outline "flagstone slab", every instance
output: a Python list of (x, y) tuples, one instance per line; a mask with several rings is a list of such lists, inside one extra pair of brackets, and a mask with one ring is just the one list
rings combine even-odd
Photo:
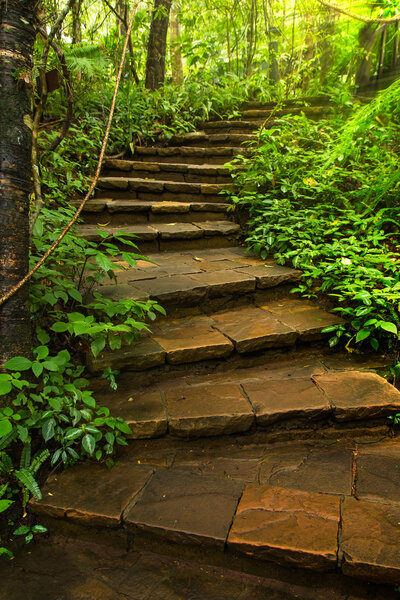
[(197, 239), (203, 237), (204, 233), (202, 229), (190, 223), (155, 223), (151, 226), (157, 231), (162, 240), (185, 239)]
[(294, 283), (300, 280), (302, 275), (301, 271), (273, 264), (266, 263), (259, 266), (248, 266), (240, 267), (240, 271), (257, 278), (257, 287), (263, 289), (273, 287), (287, 283)]
[(331, 372), (314, 376), (314, 380), (326, 396), (333, 407), (333, 413), (336, 420), (341, 421), (359, 420), (385, 417), (394, 413), (400, 409), (400, 392), (384, 379), (374, 373), (367, 373), (354, 371), (337, 373)]
[(253, 406), (256, 416), (256, 423), (263, 427), (267, 427), (275, 423), (289, 420), (314, 421), (322, 418), (326, 419), (332, 411), (330, 404), (326, 398), (309, 377), (283, 380), (265, 380), (243, 383), (243, 387)]
[(148, 279), (136, 282), (136, 287), (148, 294), (152, 298), (162, 303), (169, 304), (173, 301), (181, 305), (189, 303), (196, 304), (206, 297), (206, 293), (208, 288), (206, 284), (195, 280), (195, 279), (183, 274), (178, 274), (165, 277), (160, 277), (153, 279)]
[(211, 546), (222, 549), (227, 538), (229, 530), (243, 487), (242, 482), (209, 476), (196, 475), (186, 469), (178, 468), (173, 468), (166, 471), (159, 471), (155, 473), (137, 503), (124, 514), (124, 520), (128, 529), (134, 533), (139, 532), (151, 533), (178, 543)]
[(285, 347), (294, 345), (298, 335), (296, 331), (290, 327), (281, 323), (274, 317), (257, 308), (239, 308), (241, 309), (232, 310), (214, 314), (213, 318), (216, 328), (234, 342), (236, 349), (239, 353), (249, 352), (272, 347)]
[(199, 317), (197, 318), (188, 318), (178, 320), (170, 325), (159, 327), (157, 331), (153, 335), (154, 340), (162, 347), (167, 354), (167, 362), (174, 364), (180, 364), (188, 362), (193, 362), (213, 358), (224, 358), (230, 355), (234, 349), (233, 345), (227, 337), (215, 330), (212, 326), (213, 321), (205, 317)]
[(240, 226), (234, 222), (226, 221), (207, 221), (201, 222), (201, 221), (194, 224), (203, 231), (205, 236), (229, 235), (238, 233), (240, 230)]
[(143, 338), (141, 340), (119, 350), (102, 352), (95, 359), (91, 353), (87, 353), (87, 362), (90, 372), (101, 374), (107, 366), (113, 369), (139, 371), (150, 368), (163, 365), (166, 359), (166, 352), (156, 341), (151, 338)]
[(329, 313), (314, 304), (305, 301), (291, 298), (265, 303), (256, 303), (259, 307), (276, 316), (279, 320), (295, 329), (299, 334), (301, 341), (309, 341), (329, 334), (322, 334), (322, 330), (327, 327), (343, 324), (343, 319), (337, 315)]
[(353, 498), (345, 498), (343, 502), (342, 517), (341, 549), (343, 553), (342, 569), (345, 574), (367, 580), (371, 580), (389, 584), (400, 584), (400, 552), (399, 535), (400, 507), (387, 504), (357, 500)]
[(259, 483), (287, 488), (319, 493), (342, 495), (351, 495), (352, 491), (353, 475), (352, 469), (353, 463), (353, 452), (351, 448), (335, 445), (331, 447), (312, 448), (308, 447), (282, 448), (277, 451), (267, 452), (260, 466)]
[[(255, 288), (255, 278), (250, 277), (236, 272), (235, 271), (221, 268), (220, 270), (214, 270), (197, 274), (191, 275), (191, 279), (207, 286), (208, 294), (210, 296), (217, 296), (227, 294), (252, 292)], [(221, 261), (225, 263), (229, 261)], [(202, 264), (200, 268), (204, 268)]]
[(228, 546), (252, 557), (302, 568), (324, 571), (335, 569), (337, 562), (337, 540), (340, 518), (340, 499), (330, 495), (318, 494), (272, 486), (249, 484), (245, 489), (237, 510), (228, 539)]
[(132, 434), (127, 436), (129, 439), (143, 439), (159, 437), (167, 433), (167, 417), (166, 408), (161, 393), (157, 391), (141, 392), (137, 394), (127, 395), (117, 390), (111, 394), (108, 394), (106, 398), (102, 399), (101, 404), (109, 408), (113, 416), (122, 418), (126, 421), (132, 430)]
[(356, 497), (360, 499), (389, 503), (394, 503), (400, 505), (400, 443), (396, 438), (382, 443), (359, 445), (356, 461), (357, 470), (356, 483)]
[(211, 436), (228, 434), (247, 431), (252, 425), (254, 421), (254, 413), (248, 401), (243, 395), (238, 385), (232, 384), (219, 384), (221, 385), (191, 386), (174, 390), (166, 390), (165, 396), (169, 421), (169, 433), (181, 437)]
[(133, 499), (143, 488), (153, 473), (153, 469), (129, 464), (118, 464), (110, 469), (103, 465), (87, 463), (77, 465), (61, 473), (50, 477), (42, 489), (43, 499), (39, 501), (32, 500), (31, 504), (36, 515), (68, 519), (77, 521), (86, 526), (118, 527), (124, 510)]

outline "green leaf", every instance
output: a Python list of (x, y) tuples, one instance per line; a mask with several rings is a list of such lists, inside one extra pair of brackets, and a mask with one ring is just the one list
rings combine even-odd
[(50, 419), (44, 423), (42, 427), (42, 434), (45, 441), (46, 442), (53, 438), (55, 434), (55, 423), (54, 419)]
[(3, 512), (9, 508), (14, 502), (13, 500), (3, 499), (1, 500), (0, 501), (0, 513)]
[(107, 272), (114, 269), (114, 265), (113, 262), (105, 255), (100, 253), (96, 255), (95, 259), (100, 268)]
[(30, 532), (30, 527), (26, 526), (22, 526), (18, 528), (12, 533), (15, 535), (25, 535)]
[(356, 338), (356, 342), (358, 342), (362, 341), (368, 337), (370, 336), (371, 332), (369, 329), (361, 329), (357, 334)]
[(379, 325), (380, 328), (388, 332), (392, 333), (396, 335), (398, 332), (397, 326), (393, 323), (391, 322), (380, 322)]
[(98, 336), (91, 344), (91, 349), (94, 356), (95, 357), (97, 357), (104, 348), (106, 343), (106, 338), (103, 336)]
[(65, 332), (69, 330), (69, 324), (62, 322), (57, 322), (52, 325), (51, 330), (55, 332), (60, 333)]
[(32, 364), (32, 361), (27, 358), (23, 357), (13, 357), (5, 363), (4, 367), (12, 371), (24, 371), (30, 369)]
[(32, 370), (34, 374), (37, 378), (42, 374), (43, 370), (43, 365), (40, 363), (33, 363), (32, 366)]
[(83, 437), (82, 442), (82, 446), (85, 451), (90, 455), (92, 455), (95, 449), (96, 444), (95, 439), (92, 434), (87, 434)]
[(83, 430), (79, 428), (72, 428), (67, 430), (64, 436), (64, 440), (71, 441), (76, 439), (81, 436), (81, 435), (83, 432)]
[(34, 353), (37, 357), (37, 360), (42, 360), (48, 356), (49, 354), (49, 349), (47, 346), (43, 345), (36, 348), (35, 347)]
[(32, 532), (37, 533), (45, 533), (49, 530), (44, 526), (39, 524), (32, 526)]
[(123, 433), (130, 435), (132, 434), (132, 431), (128, 424), (125, 422), (117, 421), (116, 423), (116, 427)]
[(1, 419), (0, 422), (0, 438), (4, 437), (5, 436), (11, 432), (13, 428), (12, 423), (7, 419)]
[(82, 296), (80, 292), (76, 289), (74, 288), (70, 288), (68, 291), (69, 295), (75, 300), (80, 303), (82, 303)]
[(10, 381), (0, 381), (0, 396), (8, 394), (12, 389), (12, 385)]

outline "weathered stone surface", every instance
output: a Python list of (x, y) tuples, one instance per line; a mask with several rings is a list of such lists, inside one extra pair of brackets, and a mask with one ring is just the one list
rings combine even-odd
[(210, 221), (206, 222), (195, 222), (194, 224), (204, 231), (205, 236), (225, 235), (229, 235), (234, 234), (239, 232), (240, 228), (238, 224), (228, 221)]
[(244, 382), (243, 387), (251, 402), (255, 411), (257, 424), (266, 427), (274, 423), (287, 420), (299, 420), (301, 424), (314, 421), (325, 418), (332, 412), (330, 404), (310, 378), (299, 378), (297, 379), (269, 380), (250, 382)]
[(151, 180), (135, 178), (131, 178), (127, 180), (129, 183), (129, 189), (133, 191), (143, 192), (160, 193), (164, 190), (164, 181)]
[(316, 570), (330, 570), (335, 568), (337, 559), (337, 540), (340, 515), (340, 499), (332, 496), (251, 484), (246, 487), (238, 507), (228, 539), (228, 546), (252, 556), (298, 567)]
[(124, 232), (132, 234), (142, 241), (153, 240), (157, 239), (157, 231), (153, 228), (149, 226), (145, 225), (130, 225), (122, 227), (113, 228), (113, 233), (123, 230)]
[(167, 418), (165, 405), (160, 392), (158, 391), (141, 392), (132, 396), (124, 394), (118, 390), (100, 399), (100, 404), (109, 407), (113, 416), (123, 418), (129, 425), (133, 433), (127, 437), (131, 439), (142, 439), (159, 437), (167, 432)]
[(184, 454), (176, 454), (174, 461), (174, 466), (180, 466), (185, 468), (198, 475), (211, 475), (218, 477), (238, 480), (245, 483), (252, 483), (257, 482), (257, 476), (259, 468), (260, 460), (246, 455), (246, 458), (239, 458), (237, 457), (231, 458), (223, 456), (207, 457), (200, 457), (195, 460), (188, 460), (187, 449)]
[(167, 353), (167, 362), (175, 364), (198, 361), (213, 358), (223, 358), (229, 356), (233, 351), (233, 345), (229, 339), (211, 327), (211, 320), (206, 318), (198, 317), (192, 318), (182, 319), (170, 325), (160, 328), (153, 336), (158, 343)]
[(106, 298), (116, 300), (127, 299), (131, 299), (145, 301), (150, 297), (146, 292), (128, 284), (120, 283), (118, 285), (114, 284), (108, 285), (102, 285), (95, 290)]
[(294, 328), (299, 334), (301, 341), (308, 341), (323, 336), (322, 331), (325, 327), (343, 323), (343, 319), (337, 315), (329, 313), (307, 301), (290, 298), (266, 303), (256, 303), (261, 308), (275, 315), (281, 321)]
[(91, 200), (86, 203), (84, 207), (84, 212), (89, 213), (100, 213), (106, 209), (107, 201), (106, 199), (101, 199), (97, 200)]
[(190, 203), (176, 202), (171, 202), (170, 201), (166, 202), (152, 203), (151, 211), (155, 214), (183, 213), (189, 213), (191, 207)]
[(235, 343), (236, 350), (241, 353), (255, 351), (261, 349), (275, 347), (284, 347), (294, 345), (298, 334), (291, 328), (281, 323), (277, 320), (260, 309), (256, 308), (244, 308), (213, 314), (214, 326)]
[(177, 193), (193, 194), (197, 194), (201, 193), (201, 188), (200, 184), (190, 183), (169, 182), (165, 182), (165, 188), (168, 192)]
[(201, 187), (201, 193), (205, 195), (210, 195), (218, 194), (222, 191), (230, 189), (232, 186), (232, 184), (202, 184)]
[(136, 504), (125, 513), (124, 519), (128, 529), (134, 532), (141, 531), (152, 533), (167, 539), (181, 543), (211, 546), (222, 548), (227, 537), (229, 529), (243, 486), (240, 482), (208, 476), (197, 476), (185, 469), (176, 468), (168, 471), (158, 471), (154, 475)]
[(153, 299), (158, 300), (161, 304), (175, 302), (179, 305), (179, 303), (187, 305), (189, 303), (195, 304), (199, 302), (205, 297), (207, 289), (207, 285), (195, 280), (190, 276), (177, 274), (166, 277), (160, 277), (156, 279), (147, 279), (136, 283), (137, 287), (144, 291)]
[(166, 354), (163, 348), (154, 340), (150, 338), (143, 338), (142, 340), (132, 343), (129, 347), (125, 347), (117, 351), (112, 351), (102, 352), (98, 357), (94, 358), (91, 353), (87, 353), (87, 363), (90, 371), (94, 373), (102, 373), (107, 366), (113, 369), (139, 371), (161, 365), (165, 363)]
[(189, 386), (175, 390), (166, 390), (165, 395), (169, 420), (169, 432), (180, 437), (212, 436), (247, 431), (254, 422), (254, 416), (251, 406), (242, 393), (238, 385), (232, 384), (222, 384), (209, 386)]
[(107, 207), (108, 211), (112, 214), (117, 213), (129, 213), (148, 212), (151, 208), (151, 203), (142, 201), (132, 200), (115, 200), (107, 202)]
[(44, 498), (40, 501), (31, 500), (31, 510), (37, 515), (60, 518), (64, 517), (81, 522), (86, 525), (95, 526), (118, 527), (123, 511), (129, 503), (144, 487), (152, 473), (152, 469), (127, 464), (114, 466), (111, 470), (104, 465), (88, 463), (75, 466), (58, 475), (49, 478), (42, 491)]
[(209, 295), (214, 296), (237, 293), (244, 293), (249, 292), (255, 289), (255, 279), (238, 273), (232, 270), (215, 270), (208, 272), (197, 274), (189, 276), (196, 281), (207, 286)]
[(105, 189), (111, 189), (124, 190), (128, 189), (128, 179), (121, 177), (120, 178), (116, 177), (101, 177), (98, 181), (98, 187)]
[(155, 147), (153, 147), (135, 146), (134, 149), (134, 153), (141, 155), (156, 155), (160, 149), (158, 149)]
[(346, 574), (368, 580), (377, 581), (387, 584), (400, 584), (400, 555), (399, 534), (400, 508), (389, 504), (374, 503), (365, 501), (359, 501), (353, 498), (345, 498), (343, 502), (341, 548), (343, 552), (343, 559), (342, 570)]
[(219, 202), (220, 203), (215, 202), (209, 203), (211, 202), (196, 202), (191, 205), (191, 210), (195, 212), (226, 212), (230, 204)]
[(294, 283), (300, 280), (301, 276), (301, 271), (273, 264), (268, 263), (258, 266), (249, 266), (240, 268), (240, 271), (257, 278), (257, 287), (265, 289), (277, 286), (286, 283)]
[(261, 464), (259, 478), (259, 483), (287, 488), (319, 493), (327, 493), (339, 495), (351, 495), (353, 476), (352, 470), (353, 458), (353, 449), (336, 445), (325, 447), (301, 447), (297, 446), (293, 447), (270, 449), (266, 452)]
[(203, 237), (204, 233), (203, 233), (202, 229), (193, 224), (189, 223), (167, 223), (163, 224), (155, 223), (151, 226), (157, 230), (162, 240), (183, 239), (197, 239)]
[(333, 407), (334, 417), (339, 421), (360, 420), (387, 416), (400, 409), (400, 392), (385, 380), (374, 373), (365, 373), (355, 371), (336, 373), (332, 372), (312, 377), (325, 394)]
[(360, 444), (357, 454), (356, 463), (356, 498), (381, 502), (400, 504), (400, 442), (396, 439), (385, 442), (365, 445)]

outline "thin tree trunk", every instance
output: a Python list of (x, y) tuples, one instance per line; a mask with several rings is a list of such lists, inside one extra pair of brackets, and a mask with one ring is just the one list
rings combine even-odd
[[(37, 0), (0, 0), (0, 84), (1, 88), (0, 101), (0, 295), (4, 294), (16, 284), (28, 271), (29, 259), (29, 197), (31, 189), (32, 103), (32, 58), (35, 35), (34, 22)], [(0, 307), (0, 365), (12, 355), (30, 355), (32, 345), (28, 287), (26, 286)]]
[(382, 75), (384, 64), (385, 56), (386, 42), (387, 28), (385, 28), (382, 33), (381, 37), (379, 53), (378, 66), (378, 70), (377, 75), (379, 79)]
[(399, 28), (400, 24), (398, 21), (395, 25), (395, 32), (393, 44), (393, 52), (392, 65), (394, 68), (397, 67), (398, 62), (399, 50)]
[(81, 17), (80, 14), (82, 0), (76, 0), (72, 6), (72, 44), (80, 43), (82, 40)]
[(146, 67), (146, 75), (145, 86), (147, 89), (154, 90), (162, 86), (164, 82), (165, 76), (166, 49), (168, 28), (169, 24), (169, 18), (172, 0), (154, 0), (154, 6), (152, 14), (152, 18), (148, 43), (148, 47)]
[(171, 16), (170, 37), (172, 72), (172, 77), (174, 85), (181, 85), (184, 80), (183, 70), (182, 55), (180, 44), (180, 29), (179, 16), (180, 8), (178, 4), (174, 3), (172, 7)]

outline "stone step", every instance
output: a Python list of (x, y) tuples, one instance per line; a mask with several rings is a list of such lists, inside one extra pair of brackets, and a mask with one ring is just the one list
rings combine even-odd
[(223, 165), (231, 161), (236, 155), (246, 155), (248, 151), (247, 147), (232, 147), (223, 145), (223, 146), (206, 147), (184, 146), (154, 147), (134, 146), (134, 159), (138, 161), (162, 163), (210, 165)]
[[(240, 357), (257, 353), (262, 355), (284, 349), (288, 351), (300, 344), (316, 342), (327, 336), (321, 331), (326, 327), (343, 322), (338, 316), (327, 312), (319, 307), (301, 300), (291, 299), (285, 302), (291, 302), (290, 313), (286, 317), (287, 305), (284, 309), (281, 300), (261, 301), (257, 304), (238, 305), (226, 310), (166, 319), (153, 326), (151, 334), (144, 337), (138, 342), (114, 352), (104, 351), (95, 360), (91, 354), (87, 354), (87, 365), (94, 374), (101, 373), (108, 366), (121, 371), (143, 371), (154, 368), (161, 374), (180, 365), (189, 365), (202, 362), (211, 363), (223, 360), (232, 362)], [(170, 289), (176, 287), (179, 281), (181, 296), (186, 298), (186, 302), (191, 301), (193, 306), (205, 307), (207, 298), (225, 286), (233, 292), (233, 286), (268, 285), (268, 281), (258, 279), (256, 283), (248, 281), (244, 268), (239, 274), (239, 279), (225, 281), (216, 279), (212, 284), (202, 281), (202, 274), (189, 276), (177, 276), (171, 285), (167, 278), (161, 287), (162, 279), (155, 283), (151, 281), (134, 282), (135, 287), (139, 286), (158, 299), (162, 305), (175, 292)], [(289, 272), (283, 276), (290, 277)]]
[[(304, 579), (313, 589), (319, 575), (332, 583), (338, 579), (354, 592), (357, 580), (394, 586), (400, 584), (400, 552), (398, 537), (400, 483), (398, 465), (400, 449), (398, 440), (368, 438), (363, 440), (333, 439), (324, 443), (312, 441), (244, 444), (242, 435), (213, 441), (188, 441), (183, 445), (139, 441), (120, 453), (118, 463), (110, 469), (103, 465), (85, 463), (51, 476), (43, 488), (43, 500), (30, 502), (30, 510), (52, 533), (87, 539), (100, 535), (122, 550), (149, 550), (210, 565), (219, 564), (241, 572), (256, 573), (290, 581), (289, 572), (299, 585)], [(345, 598), (377, 598), (372, 585), (367, 596), (352, 595)], [(348, 395), (345, 381), (341, 390)], [(386, 479), (382, 486), (382, 468)], [(387, 598), (392, 597), (389, 586)]]
[(108, 177), (123, 177), (133, 178), (157, 180), (192, 183), (199, 183), (222, 184), (231, 182), (231, 177), (229, 169), (222, 166), (175, 163), (151, 162), (128, 160), (124, 160), (108, 159), (105, 163), (103, 172), (103, 176)]
[(228, 134), (232, 133), (247, 134), (255, 132), (263, 123), (268, 116), (267, 112), (264, 120), (261, 116), (257, 119), (247, 120), (231, 120), (209, 121), (205, 123), (203, 127), (206, 133), (221, 133)]
[(322, 118), (327, 118), (332, 112), (332, 107), (326, 106), (290, 106), (292, 107), (287, 107), (277, 110), (274, 108), (253, 108), (242, 111), (242, 118), (249, 122), (253, 121), (258, 122), (265, 120), (269, 118), (276, 119), (288, 115), (294, 115), (305, 114), (310, 119), (318, 120)]
[[(252, 304), (256, 301), (262, 304), (272, 299), (280, 298), (299, 280), (301, 273), (296, 270), (279, 266), (270, 261), (266, 262), (248, 255), (240, 248), (224, 248), (216, 250), (196, 250), (184, 252), (168, 252), (148, 255), (151, 262), (139, 261), (133, 269), (126, 263), (120, 262), (120, 266), (125, 268), (116, 274), (116, 285), (105, 282), (96, 289), (101, 293), (115, 300), (130, 298), (149, 298), (162, 304), (168, 310), (168, 315), (192, 313), (195, 306), (202, 312), (248, 303)], [(205, 234), (220, 233), (221, 223), (215, 222), (203, 225), (207, 227)], [(296, 309), (296, 301), (294, 300), (287, 305), (287, 311)], [(300, 309), (308, 308), (304, 302), (299, 305)]]
[(182, 135), (177, 135), (172, 137), (171, 144), (178, 146), (212, 147), (219, 147), (221, 146), (239, 148), (242, 144), (256, 141), (258, 137), (254, 134), (238, 133), (219, 133), (217, 134), (201, 132), (195, 132)]
[(161, 251), (172, 251), (194, 249), (227, 247), (237, 244), (237, 238), (240, 228), (236, 223), (229, 221), (213, 221), (181, 222), (153, 222), (146, 224), (131, 225), (120, 227), (105, 225), (100, 228), (96, 225), (89, 224), (79, 225), (77, 229), (80, 236), (92, 241), (100, 241), (102, 237), (98, 230), (105, 231), (109, 234), (107, 239), (117, 245), (121, 250), (128, 251), (132, 250), (131, 246), (123, 244), (118, 238), (118, 233), (122, 231), (133, 236), (132, 240), (137, 244), (141, 253), (145, 253)]
[[(302, 107), (306, 108), (310, 106), (329, 107), (332, 103), (332, 98), (327, 95), (320, 95), (318, 96), (310, 96), (296, 99), (282, 100), (281, 102), (282, 108)], [(243, 103), (241, 107), (242, 111), (253, 109), (264, 109), (266, 110), (275, 109), (277, 105), (276, 101), (265, 102), (255, 101), (248, 101)]]
[(83, 216), (85, 223), (103, 226), (107, 224), (113, 226), (117, 225), (121, 227), (140, 224), (173, 222), (188, 223), (204, 221), (221, 221), (225, 219), (231, 205), (223, 202), (195, 202), (149, 201), (134, 199), (127, 200), (121, 199), (104, 198), (89, 201), (84, 207)]

